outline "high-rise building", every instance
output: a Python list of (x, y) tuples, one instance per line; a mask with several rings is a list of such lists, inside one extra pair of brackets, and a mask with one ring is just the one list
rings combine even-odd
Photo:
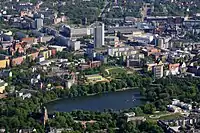
[(163, 77), (164, 64), (163, 66), (163, 64), (159, 64), (153, 67), (154, 78), (158, 79)]
[(101, 45), (104, 45), (104, 23), (98, 22), (97, 22), (95, 27), (94, 30), (94, 42), (95, 48), (99, 48), (103, 46)]
[(37, 29), (41, 29), (43, 26), (43, 19), (42, 18), (39, 18), (35, 19), (35, 28)]

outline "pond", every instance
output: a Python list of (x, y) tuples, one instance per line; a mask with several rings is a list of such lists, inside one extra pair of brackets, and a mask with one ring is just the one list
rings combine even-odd
[(115, 92), (105, 93), (97, 95), (80, 97), (72, 98), (66, 98), (54, 101), (49, 103), (45, 105), (50, 113), (55, 111), (62, 112), (69, 112), (75, 110), (79, 110), (98, 111), (102, 111), (106, 110), (111, 109), (116, 111), (124, 109), (132, 108), (136, 106), (142, 105), (144, 103), (141, 99), (143, 98), (137, 90), (124, 90), (126, 91), (121, 91)]

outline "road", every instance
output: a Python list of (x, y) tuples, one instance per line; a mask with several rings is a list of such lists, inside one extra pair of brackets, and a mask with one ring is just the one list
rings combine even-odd
[(107, 6), (110, 4), (108, 1), (105, 1), (105, 3), (103, 9), (101, 9), (101, 12), (98, 17), (102, 17), (103, 16)]

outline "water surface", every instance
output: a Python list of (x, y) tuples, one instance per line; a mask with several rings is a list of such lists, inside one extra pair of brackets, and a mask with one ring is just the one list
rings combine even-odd
[(60, 112), (69, 112), (75, 110), (82, 110), (99, 111), (103, 111), (106, 109), (119, 110), (131, 108), (138, 106), (142, 104), (141, 98), (142, 98), (139, 92), (135, 90), (127, 90), (125, 91), (114, 92), (99, 94), (101, 95), (87, 96), (74, 98), (68, 99), (67, 98), (63, 99), (62, 99), (48, 103), (46, 106), (49, 112), (57, 111)]

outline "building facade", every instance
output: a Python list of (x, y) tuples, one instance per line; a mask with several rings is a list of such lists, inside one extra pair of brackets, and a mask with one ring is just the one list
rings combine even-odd
[(99, 48), (103, 46), (104, 44), (104, 23), (100, 23), (97, 25), (96, 23), (96, 27), (94, 29), (94, 44), (96, 48)]
[(163, 66), (163, 64), (159, 64), (153, 67), (154, 78), (158, 79), (163, 77), (164, 64)]

